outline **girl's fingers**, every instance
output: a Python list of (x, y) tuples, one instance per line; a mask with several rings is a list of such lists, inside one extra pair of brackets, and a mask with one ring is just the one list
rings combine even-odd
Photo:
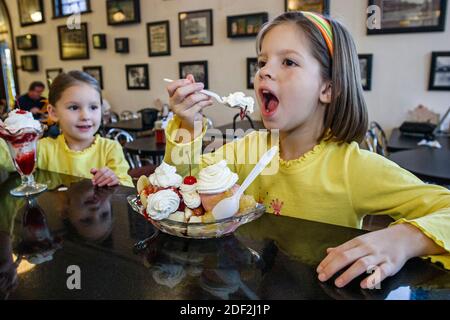
[(197, 113), (201, 112), (203, 109), (204, 108), (213, 105), (213, 103), (212, 99), (207, 99), (209, 100), (204, 100), (197, 103), (190, 108), (189, 109), (186, 113), (187, 115), (192, 117)]
[(332, 277), (335, 273), (356, 261), (357, 260), (369, 254), (365, 248), (361, 246), (357, 247), (349, 250), (343, 251), (335, 249), (336, 250), (331, 251), (317, 269), (318, 275), (320, 281), (326, 281)]
[(203, 83), (195, 83), (191, 84), (188, 84), (184, 86), (178, 87), (170, 97), (171, 100), (173, 104), (178, 104), (180, 103), (189, 96), (198, 91), (202, 90), (204, 87)]
[(389, 264), (385, 262), (380, 265), (375, 267), (373, 273), (369, 276), (362, 280), (360, 284), (361, 288), (366, 289), (372, 289), (379, 285), (382, 281), (388, 277), (393, 273)]
[(342, 245), (335, 248), (331, 248), (327, 249), (327, 256), (321, 262), (317, 268), (316, 271), (320, 273), (334, 258), (335, 254), (341, 254), (341, 253), (358, 246), (358, 242), (354, 240), (358, 238), (356, 238), (347, 242)]
[(170, 97), (172, 96), (179, 87), (185, 86), (193, 82), (187, 79), (179, 79), (169, 83), (166, 87), (166, 88)]
[(367, 272), (376, 265), (382, 261), (377, 261), (377, 257), (369, 255), (359, 259), (354, 263), (340, 276), (335, 280), (335, 285), (340, 288), (346, 285), (355, 278), (362, 274)]
[(106, 185), (110, 187), (115, 186), (119, 184), (119, 182), (118, 178), (114, 176), (115, 177), (111, 178), (111, 181)]
[(114, 174), (112, 172), (108, 172), (99, 179), (96, 181), (97, 185), (101, 187), (106, 185), (106, 184), (110, 182), (111, 179)]

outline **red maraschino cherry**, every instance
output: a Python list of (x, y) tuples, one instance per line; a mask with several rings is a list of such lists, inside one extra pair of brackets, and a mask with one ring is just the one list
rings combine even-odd
[(193, 184), (197, 183), (197, 179), (193, 176), (186, 176), (183, 181), (184, 184), (189, 185), (195, 185)]
[(27, 112), (27, 111), (19, 109), (19, 110), (16, 111), (17, 114), (26, 114)]

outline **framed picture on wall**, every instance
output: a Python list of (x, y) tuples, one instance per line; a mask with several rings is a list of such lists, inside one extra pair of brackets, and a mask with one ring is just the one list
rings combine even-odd
[(20, 23), (22, 27), (36, 24), (45, 22), (45, 17), (43, 4), (43, 0), (18, 0), (18, 6)]
[(59, 74), (63, 72), (63, 69), (61, 68), (54, 68), (50, 69), (46, 69), (46, 78), (49, 89), (53, 81)]
[(257, 58), (247, 58), (247, 89), (254, 89), (254, 79), (256, 74), (258, 70), (258, 63)]
[(126, 65), (126, 69), (127, 85), (128, 90), (146, 90), (150, 89), (149, 72), (148, 68), (148, 64), (135, 64), (131, 65)]
[(268, 21), (268, 12), (258, 13), (245, 15), (229, 16), (227, 18), (227, 35), (229, 38), (244, 37), (255, 37), (258, 33), (264, 23)]
[(206, 61), (189, 61), (185, 62), (180, 62), (179, 65), (179, 70), (180, 78), (186, 78), (187, 74), (191, 74), (193, 75), (196, 82), (200, 82), (204, 83), (204, 89), (208, 89), (209, 85), (208, 84), (208, 62)]
[(140, 23), (141, 19), (140, 8), (140, 0), (107, 0), (106, 3), (107, 17), (107, 21), (108, 25), (122, 25), (127, 24)]
[(60, 60), (66, 60), (89, 59), (89, 52), (88, 35), (87, 24), (82, 22), (79, 29), (69, 29), (66, 25), (58, 26), (58, 36), (59, 42)]
[(17, 49), (22, 50), (33, 50), (38, 49), (37, 35), (33, 34), (26, 34), (28, 35), (18, 36), (16, 38)]
[(361, 76), (361, 81), (363, 88), (363, 90), (370, 91), (371, 89), (372, 66), (373, 55), (371, 54), (359, 54), (358, 56), (359, 60)]
[(92, 35), (93, 47), (95, 49), (106, 49), (107, 47), (107, 45), (106, 34), (94, 34)]
[[(445, 27), (446, 10), (447, 6), (447, 0), (416, 0), (412, 1), (394, 0), (387, 1), (383, 0), (368, 0), (368, 6), (376, 5), (380, 10), (379, 15), (376, 13), (369, 13), (369, 18), (374, 17), (374, 25), (367, 29), (367, 34), (371, 35), (378, 34), (409, 33), (416, 32), (425, 32), (444, 31)], [(379, 21), (375, 20), (379, 17)]]
[(51, 0), (53, 7), (53, 18), (57, 18), (68, 17), (77, 14), (91, 13), (91, 9), (90, 0)]
[(97, 80), (98, 84), (99, 82), (100, 87), (103, 91), (103, 88), (104, 90), (103, 83), (102, 66), (83, 66), (83, 71), (87, 73)]
[(21, 55), (21, 60), (22, 70), (25, 71), (31, 72), (35, 72), (39, 71), (38, 55), (23, 55), (22, 57)]
[(450, 91), (450, 50), (445, 52), (432, 52), (432, 57), (430, 75), (429, 86), (429, 90)]
[(318, 13), (323, 14), (329, 14), (330, 12), (330, 7), (329, 0), (285, 0), (285, 11), (309, 11)]
[(116, 38), (115, 41), (115, 52), (118, 53), (129, 53), (129, 39), (127, 38)]
[(206, 10), (185, 12), (179, 12), (179, 27), (180, 47), (203, 46), (208, 46), (213, 45), (213, 11), (210, 9)]
[(170, 35), (170, 27), (169, 22), (167, 19), (166, 21), (162, 21), (147, 23), (147, 30), (148, 52), (148, 56), (166, 56), (171, 54)]

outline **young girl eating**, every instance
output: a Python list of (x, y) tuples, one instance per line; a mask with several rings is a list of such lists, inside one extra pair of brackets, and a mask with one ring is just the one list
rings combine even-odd
[[(278, 145), (280, 152), (275, 158), (277, 170), (267, 175), (260, 175), (246, 191), (265, 204), (270, 213), (359, 228), (365, 215), (389, 215), (397, 221), (386, 229), (365, 234), (334, 248), (328, 248), (325, 259), (317, 266), (318, 280), (326, 281), (342, 270), (334, 284), (341, 288), (360, 275), (374, 269), (374, 273), (364, 278), (360, 284), (362, 288), (374, 287), (382, 280), (397, 273), (411, 257), (428, 256), (450, 268), (450, 192), (443, 187), (426, 184), (407, 171), (379, 155), (360, 149), (359, 145), (367, 129), (368, 116), (361, 85), (358, 57), (351, 35), (340, 23), (333, 19), (309, 12), (289, 12), (281, 15), (266, 25), (259, 33), (257, 44), (259, 70), (255, 77), (255, 91), (264, 125), (270, 132), (254, 132), (225, 145), (213, 153), (201, 155), (201, 141), (206, 129), (201, 116), (201, 110), (212, 104), (211, 99), (200, 92), (204, 84), (194, 82), (192, 75), (167, 85), (171, 107), (176, 115), (166, 129), (167, 148), (164, 161), (177, 166), (180, 174), (186, 171), (186, 153), (201, 167), (225, 159), (232, 170), (239, 174), (241, 184), (256, 162), (247, 161), (255, 154), (260, 156), (272, 145)], [(273, 130), (280, 130), (278, 139)]]
[[(101, 90), (96, 80), (84, 72), (78, 71), (73, 71), (60, 74), (53, 82), (50, 88), (48, 109), (49, 115), (56, 119), (62, 132), (56, 139), (50, 138), (44, 138), (38, 141), (37, 164), (39, 169), (61, 173), (69, 175), (92, 179), (93, 184), (100, 187), (119, 185), (133, 186), (131, 178), (127, 173), (129, 166), (125, 159), (122, 148), (118, 142), (103, 138), (96, 134), (100, 126), (102, 113), (101, 108), (102, 103)], [(2, 163), (10, 163), (8, 152), (1, 152), (0, 157), (6, 159)]]

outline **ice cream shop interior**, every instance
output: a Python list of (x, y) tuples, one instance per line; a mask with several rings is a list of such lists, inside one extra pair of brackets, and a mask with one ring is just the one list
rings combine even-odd
[[(0, 299), (130, 299), (203, 300), (252, 299), (450, 299), (450, 13), (448, 0), (0, 0)], [(184, 315), (199, 311), (186, 309)]]

